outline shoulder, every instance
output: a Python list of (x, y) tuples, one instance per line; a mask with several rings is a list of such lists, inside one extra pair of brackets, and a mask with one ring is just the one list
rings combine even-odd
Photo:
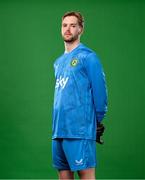
[(89, 64), (87, 63), (91, 64), (89, 63), (93, 64), (96, 63), (94, 64), (98, 63), (96, 64), (100, 63), (99, 57), (98, 57), (97, 53), (93, 50), (82, 44), (81, 45), (78, 51), (78, 56), (81, 60), (82, 59), (83, 64)]
[(89, 59), (87, 58), (91, 57), (97, 58), (98, 57), (95, 51), (88, 47), (82, 44), (81, 44), (79, 48), (77, 53), (79, 54), (77, 55), (84, 59)]
[(57, 58), (55, 59), (54, 63), (54, 67), (60, 63), (61, 63), (61, 62), (63, 59), (64, 54), (61, 55)]

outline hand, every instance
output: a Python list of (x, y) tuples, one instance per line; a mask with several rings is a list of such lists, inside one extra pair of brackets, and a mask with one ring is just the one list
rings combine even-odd
[(97, 128), (96, 132), (97, 130), (96, 135), (96, 142), (100, 144), (103, 144), (104, 143), (102, 139), (101, 140), (101, 135), (102, 137), (105, 129), (105, 128), (103, 124), (102, 123), (98, 123), (97, 121)]

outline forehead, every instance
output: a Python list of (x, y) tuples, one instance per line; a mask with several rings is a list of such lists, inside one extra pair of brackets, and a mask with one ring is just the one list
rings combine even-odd
[(72, 24), (77, 24), (78, 23), (78, 19), (74, 16), (67, 16), (63, 19), (62, 24), (66, 23), (67, 24), (72, 23), (70, 24), (74, 23)]

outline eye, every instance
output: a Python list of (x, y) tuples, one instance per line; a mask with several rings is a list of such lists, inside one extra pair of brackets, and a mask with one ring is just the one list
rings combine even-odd
[(63, 27), (66, 27), (68, 25), (66, 24), (62, 24)]

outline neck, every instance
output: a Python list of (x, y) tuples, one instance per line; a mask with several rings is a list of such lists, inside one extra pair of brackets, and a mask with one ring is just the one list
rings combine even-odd
[(65, 50), (65, 52), (69, 53), (70, 52), (74, 49), (79, 45), (80, 41), (78, 38), (76, 41), (72, 42), (64, 42)]

